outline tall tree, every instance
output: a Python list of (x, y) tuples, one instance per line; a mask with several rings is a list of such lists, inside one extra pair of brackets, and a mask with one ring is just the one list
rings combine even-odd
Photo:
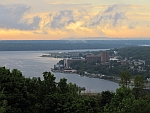
[(4, 100), (4, 98), (3, 89), (0, 93), (0, 113), (4, 113), (6, 111), (7, 101), (8, 100)]
[(99, 106), (100, 106), (102, 113), (104, 111), (104, 107), (106, 104), (110, 104), (111, 101), (114, 96), (114, 93), (109, 91), (102, 91), (100, 95)]
[(132, 91), (129, 87), (125, 87), (124, 84), (122, 87), (116, 90), (116, 93), (112, 99), (110, 103), (111, 104), (107, 104), (104, 109), (104, 113), (132, 113), (131, 110), (133, 102), (135, 99), (133, 93), (132, 95)]
[(122, 86), (125, 85), (126, 87), (130, 84), (131, 80), (131, 75), (129, 71), (122, 71), (120, 75), (120, 82), (118, 83)]
[(137, 99), (140, 95), (140, 94), (145, 87), (144, 81), (144, 77), (140, 75), (136, 75), (134, 78), (134, 85), (133, 92), (135, 95)]
[(134, 78), (134, 88), (142, 89), (145, 88), (144, 79), (144, 77), (140, 75), (136, 75)]

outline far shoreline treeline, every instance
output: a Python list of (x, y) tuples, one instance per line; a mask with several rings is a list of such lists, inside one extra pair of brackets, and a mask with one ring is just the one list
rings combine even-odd
[(150, 45), (150, 41), (148, 40), (1, 40), (0, 43), (0, 51), (38, 51), (55, 50), (67, 50), (84, 49), (103, 49), (118, 48), (134, 46), (143, 45)]

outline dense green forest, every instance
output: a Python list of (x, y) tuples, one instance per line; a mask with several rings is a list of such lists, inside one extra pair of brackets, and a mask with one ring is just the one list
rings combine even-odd
[(76, 70), (77, 70), (78, 74), (83, 75), (84, 75), (84, 73), (85, 71), (89, 73), (100, 74), (102, 74), (112, 76), (118, 76), (120, 74), (121, 70), (128, 70), (128, 68), (126, 67), (122, 67), (118, 65), (115, 65), (117, 66), (112, 68), (108, 65), (104, 65), (98, 64), (94, 62), (92, 63), (87, 63), (86, 61), (84, 62), (75, 62), (71, 63), (71, 67)]
[(126, 58), (124, 57), (129, 58), (131, 57), (133, 59), (137, 59), (146, 60), (146, 62), (150, 62), (150, 46), (140, 46), (136, 47), (129, 47), (117, 49), (114, 50), (118, 51), (118, 54), (123, 57)]
[(130, 77), (128, 72), (122, 72), (121, 80), (120, 84), (120, 88), (117, 89), (116, 92), (104, 91), (99, 94), (95, 95), (85, 95), (81, 94), (81, 89), (75, 84), (67, 83), (67, 79), (63, 78), (59, 82), (55, 82), (55, 76), (49, 72), (43, 72), (43, 81), (39, 78), (25, 78), (19, 70), (15, 69), (11, 71), (4, 67), (0, 67), (0, 113), (149, 113), (150, 109), (150, 96), (146, 92), (142, 94), (144, 86), (143, 81), (140, 75), (135, 78), (135, 85), (133, 89), (128, 88), (128, 83), (130, 83)]
[[(139, 75), (143, 75), (145, 78), (149, 78), (150, 76), (150, 72), (148, 71), (143, 71), (139, 72), (135, 70), (130, 70), (127, 64), (127, 66), (122, 66), (116, 62), (110, 61), (110, 65), (103, 65), (95, 63), (87, 63), (86, 61), (84, 62), (74, 62), (71, 64), (71, 68), (77, 70), (77, 73), (81, 75), (86, 76), (90, 76), (90, 74), (99, 74), (105, 75), (107, 76), (101, 78), (108, 79), (114, 79), (114, 77), (118, 77), (120, 74), (122, 70), (129, 70), (131, 74), (133, 77), (139, 74)], [(149, 70), (150, 70), (150, 67), (148, 66), (144, 66)], [(86, 75), (85, 72), (91, 73)]]

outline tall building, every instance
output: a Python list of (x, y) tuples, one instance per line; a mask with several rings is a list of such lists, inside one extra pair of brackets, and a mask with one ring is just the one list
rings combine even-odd
[(106, 64), (106, 62), (109, 62), (109, 52), (107, 51), (103, 51), (105, 52), (101, 52), (101, 62), (102, 64)]
[(88, 63), (96, 62), (100, 62), (101, 60), (101, 55), (97, 55), (91, 54), (93, 55), (88, 55), (87, 54), (86, 59)]

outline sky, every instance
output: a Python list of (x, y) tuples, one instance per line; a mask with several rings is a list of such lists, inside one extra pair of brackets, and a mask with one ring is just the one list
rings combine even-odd
[(0, 40), (53, 40), (68, 39), (72, 40), (83, 39), (110, 39), (114, 38), (133, 39), (145, 39), (150, 38), (150, 0), (0, 0)]

